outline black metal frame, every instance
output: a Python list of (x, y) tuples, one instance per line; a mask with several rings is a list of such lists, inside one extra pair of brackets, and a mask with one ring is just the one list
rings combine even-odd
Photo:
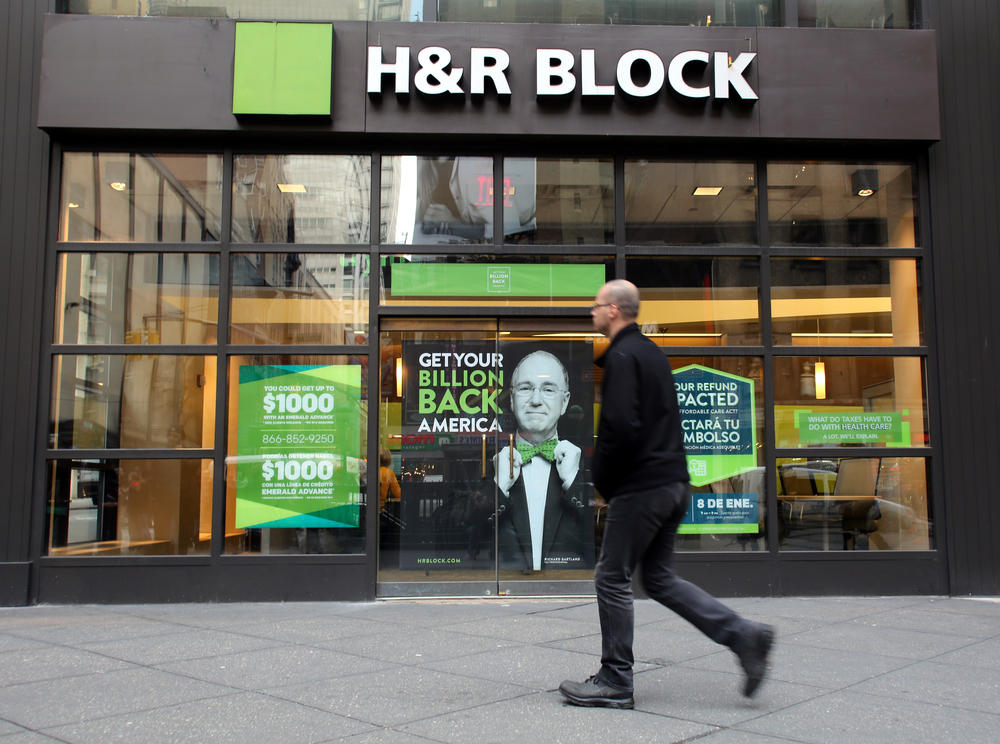
[[(498, 137), (491, 147), (463, 138), (447, 149), (420, 136), (420, 144), (401, 151), (397, 141), (371, 136), (334, 152), (371, 155), (369, 314), (368, 353), (369, 370), (379, 369), (379, 319), (401, 317), (437, 318), (480, 317), (588, 318), (589, 307), (553, 308), (461, 306), (439, 307), (378, 306), (379, 257), (404, 252), (412, 254), (458, 254), (473, 251), (509, 255), (585, 255), (614, 257), (616, 276), (624, 277), (628, 256), (750, 256), (760, 260), (759, 313), (762, 344), (748, 347), (664, 347), (665, 354), (757, 357), (763, 359), (764, 401), (774, 401), (774, 358), (794, 356), (915, 356), (924, 359), (929, 447), (891, 449), (893, 455), (926, 458), (936, 539), (930, 551), (890, 551), (857, 555), (847, 552), (805, 553), (778, 551), (776, 460), (781, 457), (886, 455), (885, 447), (788, 449), (774, 446), (774, 408), (765, 404), (764, 445), (767, 550), (751, 554), (681, 553), (678, 558), (686, 573), (724, 594), (832, 593), (843, 588), (845, 566), (878, 564), (880, 579), (865, 579), (850, 592), (945, 592), (948, 586), (940, 446), (940, 421), (934, 327), (926, 151), (920, 146), (879, 143), (726, 143), (652, 138), (625, 142), (578, 138), (519, 140)], [(60, 354), (135, 353), (135, 345), (57, 345), (52, 343), (57, 255), (62, 252), (203, 252), (220, 254), (218, 345), (143, 347), (156, 354), (214, 354), (220, 371), (228, 370), (232, 354), (364, 354), (363, 347), (229, 345), (229, 264), (232, 253), (287, 250), (287, 244), (230, 243), (232, 201), (227, 186), (232, 180), (234, 154), (334, 153), (329, 146), (276, 148), (277, 138), (253, 136), (215, 148), (210, 141), (150, 148), (145, 140), (123, 137), (111, 147), (105, 137), (53, 144), (50, 159), (49, 210), (45, 278), (43, 364), (40, 377), (32, 512), (31, 561), (37, 568), (31, 576), (30, 601), (75, 599), (58, 573), (105, 569), (210, 568), (200, 599), (297, 598), (309, 595), (304, 587), (318, 580), (330, 584), (329, 569), (337, 565), (352, 575), (333, 582), (329, 596), (374, 599), (377, 590), (378, 500), (368, 498), (365, 555), (229, 556), (224, 554), (225, 465), (229, 395), (227, 373), (218, 374), (214, 448), (193, 450), (47, 450), (53, 357)], [(445, 149), (451, 154), (476, 154), (493, 158), (494, 183), (503, 183), (503, 157), (613, 157), (615, 186), (614, 245), (503, 245), (503, 229), (494, 229), (493, 244), (470, 246), (402, 246), (379, 243), (382, 157), (395, 154), (428, 154)], [(152, 557), (48, 557), (43, 543), (49, 460), (124, 457), (128, 455), (151, 459), (214, 459), (211, 555)], [(63, 151), (223, 152), (222, 232), (219, 243), (57, 243), (62, 155)], [(771, 341), (771, 257), (858, 257), (872, 258), (919, 258), (923, 299), (924, 347), (775, 347)], [(917, 165), (918, 248), (770, 247), (767, 205), (767, 162), (773, 160), (902, 160)], [(718, 246), (629, 246), (625, 240), (624, 165), (629, 158), (692, 160), (692, 153), (711, 153), (711, 160), (738, 159), (754, 162), (759, 244)], [(380, 397), (379, 383), (369, 376), (368, 462), (377, 462), (378, 420), (370, 405)], [(266, 571), (283, 566), (290, 572), (277, 574), (292, 585), (270, 591), (250, 575), (233, 571), (240, 566)], [(134, 578), (119, 587), (106, 587), (98, 595), (108, 601), (137, 601), (135, 585), (146, 578)], [(363, 253), (365, 245), (296, 245), (297, 249), (314, 253)], [(184, 595), (172, 584), (151, 598), (168, 601)], [(503, 225), (503, 200), (494, 199), (494, 225)], [(237, 576), (236, 585), (223, 589), (224, 576)], [(725, 562), (727, 577), (708, 567)], [(564, 592), (568, 587), (534, 585)]]

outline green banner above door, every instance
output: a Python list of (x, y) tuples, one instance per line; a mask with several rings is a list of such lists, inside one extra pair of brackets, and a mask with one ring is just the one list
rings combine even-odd
[(392, 284), (394, 297), (459, 297), (536, 298), (573, 297), (592, 298), (605, 282), (605, 268), (603, 264), (566, 265), (562, 264), (543, 265), (527, 264), (453, 264), (401, 263), (392, 265)]

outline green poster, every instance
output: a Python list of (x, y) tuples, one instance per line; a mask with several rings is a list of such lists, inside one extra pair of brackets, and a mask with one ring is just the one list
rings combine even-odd
[(601, 264), (496, 264), (452, 264), (402, 263), (392, 265), (392, 289), (395, 296), (426, 297), (532, 297), (593, 297), (605, 281), (605, 267)]
[(335, 365), (323, 366), (282, 365), (278, 366), (242, 366), (239, 370), (239, 427), (236, 464), (236, 528), (316, 528), (357, 527), (359, 523), (360, 493), (359, 483), (361, 370), (358, 366)]
[(798, 429), (801, 442), (810, 444), (881, 443), (898, 446), (910, 446), (910, 431), (909, 423), (902, 420), (902, 412), (838, 412), (830, 413), (799, 409), (794, 412), (794, 426)]

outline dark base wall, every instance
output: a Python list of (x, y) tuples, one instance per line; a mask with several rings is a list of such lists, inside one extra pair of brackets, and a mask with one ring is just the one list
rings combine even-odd
[(28, 603), (29, 595), (29, 585), (31, 564), (26, 562), (17, 563), (0, 563), (0, 607), (24, 606)]

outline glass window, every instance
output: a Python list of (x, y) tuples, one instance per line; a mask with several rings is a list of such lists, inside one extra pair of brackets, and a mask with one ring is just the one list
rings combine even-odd
[(365, 501), (367, 485), (367, 356), (235, 356), (231, 358), (229, 389), (225, 553), (236, 554), (364, 553), (365, 549)]
[(768, 164), (768, 204), (771, 242), (775, 245), (878, 247), (915, 247), (917, 220), (914, 172), (910, 165), (886, 163), (778, 162)]
[(83, 153), (67, 152), (63, 154), (59, 241), (152, 242), (199, 242), (220, 240), (222, 155), (182, 154)]
[(53, 360), (53, 386), (49, 446), (53, 449), (210, 448), (214, 446), (214, 430), (216, 395), (216, 358), (212, 356), (137, 355), (56, 355)]
[(863, 550), (930, 550), (933, 546), (927, 469), (924, 457), (869, 457), (813, 459), (785, 458), (777, 460), (779, 546), (781, 550), (818, 551)]
[(210, 551), (213, 478), (213, 462), (206, 459), (88, 460), (53, 460), (49, 464), (48, 502), (45, 527), (47, 554), (53, 556), (183, 555), (207, 555)]
[(217, 340), (219, 259), (218, 255), (194, 254), (62, 253), (58, 257), (57, 308), (55, 315), (55, 344), (214, 344)]
[(370, 256), (366, 254), (236, 254), (232, 258), (231, 344), (363, 344), (367, 342)]
[(799, 27), (833, 28), (907, 29), (920, 27), (919, 16), (919, 0), (826, 0), (798, 0)]
[(828, 346), (918, 346), (923, 344), (922, 329), (920, 268), (919, 261), (911, 259), (771, 259), (773, 333), (775, 345)]
[(367, 155), (247, 155), (234, 155), (232, 242), (242, 243), (368, 244), (369, 240), (371, 173), (371, 158)]
[(191, 5), (187, 0), (77, 0), (59, 0), (59, 12), (78, 14), (122, 16), (179, 16), (279, 20), (421, 21), (423, 12), (423, 0), (282, 0), (278, 3), (267, 0), (217, 0), (212, 4)]
[(763, 454), (763, 390), (762, 359), (758, 357), (670, 357), (677, 390), (693, 497), (687, 514), (678, 531), (676, 547), (681, 551), (766, 551), (766, 495)]
[(589, 306), (600, 287), (613, 277), (614, 261), (612, 257), (548, 256), (506, 256), (478, 255), (403, 255), (382, 257), (380, 297), (384, 305), (437, 306), (501, 306), (574, 307)]
[(760, 279), (759, 258), (664, 258), (628, 257), (626, 265), (627, 278), (641, 288), (642, 298), (638, 322), (646, 335), (659, 339), (670, 345), (727, 346), (756, 345), (761, 344), (758, 296)]
[(775, 357), (774, 366), (776, 447), (842, 447), (859, 446), (882, 447), (920, 447), (928, 445), (926, 393), (922, 358), (912, 357)]
[(725, 2), (693, 0), (438, 0), (439, 21), (486, 22), (500, 22), (625, 25), (738, 26), (762, 26), (781, 25), (782, 7), (780, 0), (732, 0)]
[(493, 238), (493, 159), (488, 157), (464, 157), (386, 156), (382, 160), (380, 243), (415, 245), (432, 244), (470, 244), (491, 243)]
[(614, 244), (614, 169), (612, 160), (508, 158), (504, 160), (504, 231), (506, 243), (589, 245)]
[(754, 166), (748, 162), (659, 162), (640, 160), (625, 162), (625, 205), (626, 239), (630, 244), (653, 245), (702, 245), (751, 244), (757, 242)]

